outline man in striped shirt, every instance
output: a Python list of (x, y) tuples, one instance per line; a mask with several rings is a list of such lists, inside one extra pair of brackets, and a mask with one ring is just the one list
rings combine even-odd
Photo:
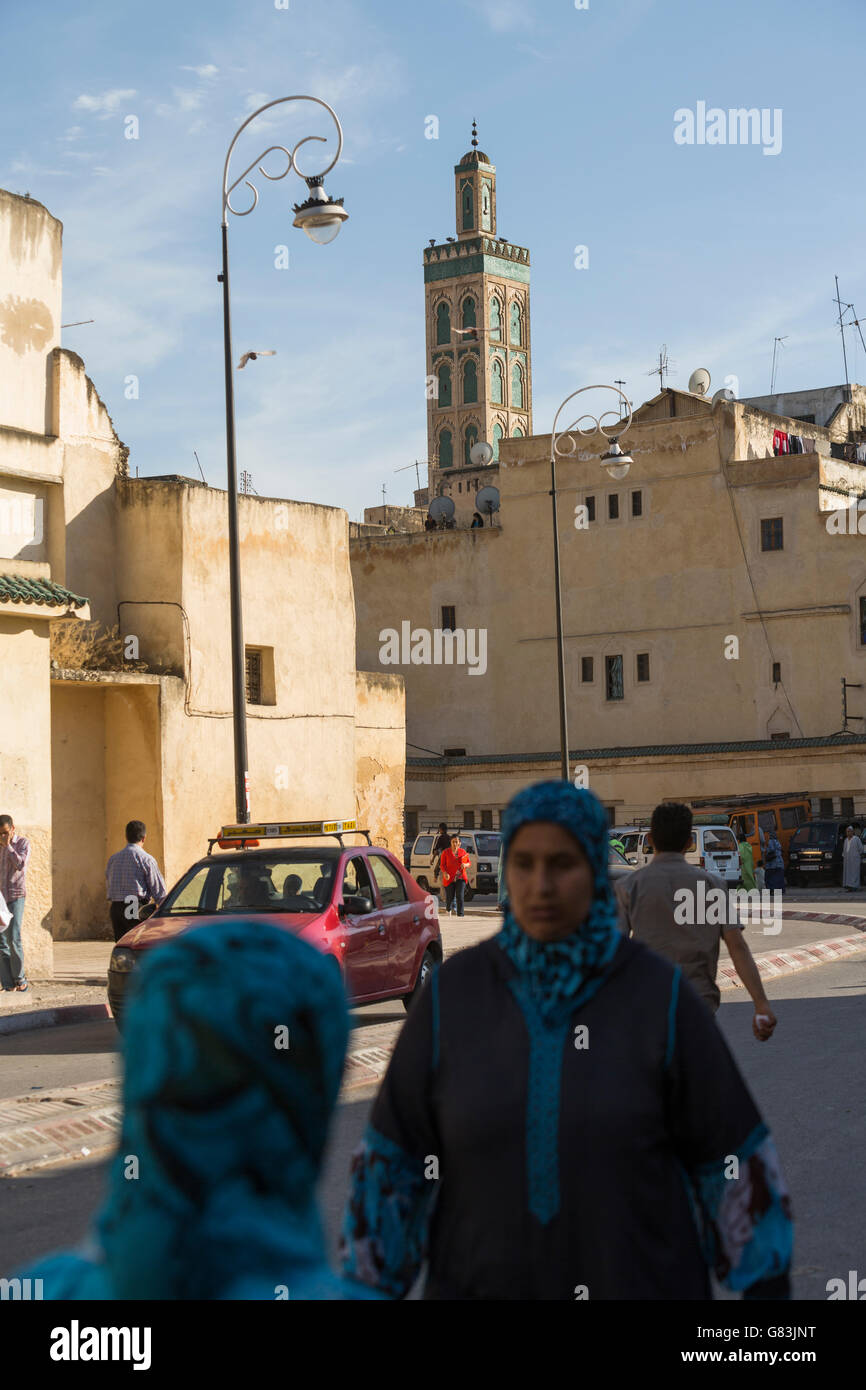
[(11, 815), (0, 815), (0, 892), (12, 917), (5, 929), (0, 926), (0, 982), (4, 991), (26, 992), (29, 988), (24, 972), (21, 933), (26, 893), (25, 872), (30, 853), (29, 841), (17, 833)]
[(116, 942), (142, 917), (142, 909), (152, 900), (157, 907), (166, 895), (167, 889), (155, 859), (142, 848), (146, 837), (146, 826), (142, 821), (132, 820), (126, 826), (127, 846), (110, 857), (106, 870), (107, 895), (110, 902), (110, 919)]

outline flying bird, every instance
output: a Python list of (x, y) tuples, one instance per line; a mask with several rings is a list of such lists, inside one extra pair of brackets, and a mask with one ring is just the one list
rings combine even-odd
[(259, 356), (272, 355), (276, 355), (276, 350), (258, 350), (245, 353), (241, 358), (237, 369), (243, 369), (248, 361), (255, 360)]

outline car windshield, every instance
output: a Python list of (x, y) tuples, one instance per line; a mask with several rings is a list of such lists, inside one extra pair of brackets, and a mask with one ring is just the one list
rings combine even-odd
[(475, 832), (475, 838), (476, 852), (479, 857), (484, 856), (498, 858), (501, 846), (501, 836), (496, 833), (483, 833)]
[(728, 829), (709, 829), (704, 832), (704, 848), (706, 853), (736, 853), (738, 848), (736, 840), (732, 831)]
[(797, 829), (791, 840), (791, 848), (799, 848), (813, 846), (821, 846), (830, 848), (834, 845), (837, 835), (837, 828), (831, 825), (811, 822)]
[(226, 855), (197, 866), (170, 892), (159, 910), (159, 916), (182, 915), (257, 913), (313, 913), (322, 911), (331, 900), (337, 858), (324, 859), (308, 851), (245, 858)]
[(612, 844), (609, 844), (609, 853), (608, 860), (609, 866), (618, 865), (624, 865), (631, 868), (627, 860)]

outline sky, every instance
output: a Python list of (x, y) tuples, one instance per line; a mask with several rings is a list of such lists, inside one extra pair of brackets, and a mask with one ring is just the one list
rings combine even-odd
[[(276, 350), (236, 373), (238, 462), (258, 493), (345, 507), (356, 521), (368, 505), (412, 503), (415, 459), (427, 459), (422, 253), (429, 240), (454, 235), (453, 167), (470, 146), (472, 120), (497, 171), (498, 233), (530, 249), (534, 433), (548, 433), (560, 401), (581, 385), (622, 379), (635, 405), (653, 395), (659, 379), (649, 374), (664, 343), (673, 368), (665, 384), (684, 386), (699, 365), (742, 398), (769, 392), (774, 339), (779, 336), (777, 391), (831, 385), (845, 380), (833, 285), (866, 318), (862, 77), (866, 8), (860, 0), (730, 0), (723, 6), (684, 0), (366, 0), (152, 0), (139, 7), (98, 0), (19, 6), (0, 0), (0, 31), (7, 62), (1, 96), (0, 186), (39, 200), (64, 223), (64, 324), (62, 343), (81, 355), (139, 474), (198, 474), (194, 449), (210, 485), (226, 486), (220, 241), (222, 169), (234, 131), (256, 107), (282, 96), (309, 94), (333, 105), (345, 130), (342, 156), (325, 183), (350, 216), (334, 243), (317, 247), (290, 223), (306, 187), (294, 172), (281, 181), (258, 177), (259, 203), (252, 215), (229, 218), (234, 359), (253, 348)], [(233, 177), (271, 145), (331, 134), (328, 113), (301, 101), (265, 113), (240, 137)], [(768, 114), (763, 144), (682, 141), (701, 102), (704, 110), (754, 107)], [(866, 356), (854, 328), (846, 334), (850, 380), (866, 382)], [(334, 155), (333, 141), (299, 150), (300, 168), (313, 173)]]

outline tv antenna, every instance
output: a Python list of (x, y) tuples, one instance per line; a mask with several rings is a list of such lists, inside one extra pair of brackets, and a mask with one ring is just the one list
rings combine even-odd
[(420, 492), (422, 486), (420, 480), (419, 464), (423, 463), (429, 466), (430, 462), (429, 460), (416, 460), (413, 463), (394, 470), (397, 473), (408, 470), (414, 467), (416, 472), (417, 487)]
[(240, 472), (239, 485), (239, 491), (243, 494), (251, 494), (258, 495), (252, 484), (252, 474), (246, 470)]
[(202, 478), (202, 480), (206, 485), (206, 479), (196, 450), (193, 450), (194, 456), (196, 460), (197, 465)]
[[(835, 279), (836, 287), (836, 301), (838, 312), (838, 321), (842, 338), (843, 358), (845, 373), (846, 388), (849, 384), (848, 369), (844, 333), (845, 328), (856, 327), (865, 352), (866, 347), (860, 322), (856, 316), (856, 312), (853, 304), (843, 304), (839, 294), (838, 275)], [(844, 316), (849, 311), (855, 316), (849, 321), (844, 323)]]
[(663, 344), (659, 352), (659, 361), (657, 366), (645, 373), (650, 376), (658, 374), (660, 382), (660, 390), (664, 390), (664, 375), (669, 376), (676, 364), (669, 359), (667, 351), (667, 345)]
[(777, 354), (779, 345), (785, 341), (788, 335), (774, 337), (774, 342), (771, 374), (770, 395), (775, 394), (775, 387), (777, 364)]
[(88, 324), (94, 323), (96, 321), (93, 319), (90, 320), (76, 321), (72, 323), (62, 324), (60, 328), (66, 328)]
[[(627, 381), (620, 379), (615, 379), (614, 384), (623, 389)], [(621, 398), (619, 402), (620, 419), (624, 418), (623, 417), (624, 402)]]

